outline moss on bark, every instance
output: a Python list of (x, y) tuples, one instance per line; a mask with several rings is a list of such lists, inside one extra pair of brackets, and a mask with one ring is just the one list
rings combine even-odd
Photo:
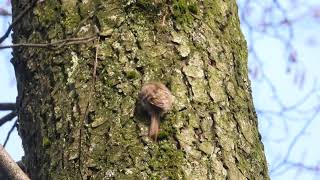
[[(40, 3), (25, 17), (29, 23), (20, 23), (14, 29), (13, 39), (15, 43), (26, 42), (48, 42), (63, 38), (88, 36), (99, 29), (100, 41), (90, 42), (86, 44), (63, 47), (57, 50), (24, 48), (15, 48), (13, 60), (17, 76), (20, 132), (26, 154), (25, 159), (29, 174), (34, 179), (79, 179), (79, 177), (97, 179), (109, 178), (120, 179), (242, 179), (268, 179), (266, 163), (257, 127), (257, 118), (253, 107), (247, 71), (247, 55), (246, 44), (240, 30), (235, 1), (217, 1), (213, 0), (197, 1), (176, 0), (172, 1), (100, 1), (59, 1), (47, 0)], [(149, 122), (146, 117), (137, 113), (136, 95), (144, 82), (160, 81), (168, 85), (175, 97), (174, 109), (163, 117), (158, 143), (151, 141), (147, 136)], [(14, 17), (27, 1), (14, 0), (13, 5)], [(96, 51), (98, 46), (97, 56), (96, 81), (92, 80)]]

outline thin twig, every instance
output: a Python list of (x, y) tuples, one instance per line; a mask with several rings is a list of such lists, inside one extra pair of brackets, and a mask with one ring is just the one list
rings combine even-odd
[(12, 24), (10, 24), (7, 30), (4, 35), (0, 38), (0, 44), (8, 37), (12, 29), (25, 15), (28, 11), (34, 7), (37, 2), (37, 0), (33, 0), (32, 2), (28, 4), (26, 8), (21, 11), (13, 21)]
[(11, 128), (8, 133), (3, 145), (3, 147), (5, 147), (10, 137), (10, 136), (14, 129), (17, 125), (17, 120), (16, 120)]
[(16, 111), (14, 111), (10, 112), (10, 113), (6, 115), (1, 118), (0, 119), (0, 126), (1, 126), (5, 123), (11, 120), (17, 116), (17, 115)]
[(93, 70), (93, 75), (92, 84), (90, 88), (89, 95), (88, 100), (87, 98), (87, 103), (83, 117), (83, 119), (80, 123), (80, 126), (79, 131), (80, 129), (79, 136), (79, 171), (81, 175), (81, 179), (83, 179), (81, 168), (82, 166), (81, 162), (82, 148), (82, 132), (84, 129), (84, 124), (86, 124), (88, 123), (87, 120), (88, 111), (90, 106), (91, 99), (93, 95), (95, 92), (96, 75), (96, 69), (98, 64), (98, 60), (99, 42), (100, 40), (98, 36), (96, 43), (95, 56), (95, 58)]
[(14, 103), (0, 103), (0, 111), (13, 110), (17, 109), (16, 108), (16, 104)]
[(96, 34), (91, 36), (80, 38), (72, 38), (60, 40), (54, 42), (48, 43), (21, 43), (10, 45), (0, 46), (0, 49), (12, 48), (17, 47), (22, 47), (39, 48), (60, 48), (64, 46), (69, 45), (80, 44), (89, 42), (97, 38)]
[(21, 169), (17, 164), (6, 151), (2, 145), (0, 145), (0, 165), (1, 169), (5, 171), (5, 172), (9, 177), (9, 179), (20, 180), (30, 180), (30, 179)]

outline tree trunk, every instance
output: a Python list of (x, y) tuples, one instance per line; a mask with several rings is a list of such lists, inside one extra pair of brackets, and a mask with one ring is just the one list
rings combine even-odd
[[(15, 68), (18, 87), (18, 96), (19, 132), (22, 138), (25, 152), (24, 162), (32, 179), (197, 179), (230, 179), (234, 180), (251, 179), (268, 179), (267, 166), (257, 127), (257, 119), (252, 100), (248, 76), (246, 43), (240, 29), (235, 0), (230, 1), (214, 0), (197, 1), (179, 0), (143, 0), (129, 1), (121, 0), (63, 1), (45, 0), (36, 4), (14, 28), (13, 39), (14, 43), (33, 43), (54, 42), (65, 39), (87, 37), (98, 33), (96, 40), (85, 43), (77, 41), (75, 45), (59, 44), (53, 48), (42, 48), (20, 47), (14, 48), (12, 62)], [(158, 141), (153, 141), (148, 137), (149, 117), (139, 110), (137, 99), (138, 93), (143, 84), (153, 81), (165, 83), (175, 97), (173, 109), (162, 117)], [(31, 2), (27, 0), (12, 0), (14, 19)]]

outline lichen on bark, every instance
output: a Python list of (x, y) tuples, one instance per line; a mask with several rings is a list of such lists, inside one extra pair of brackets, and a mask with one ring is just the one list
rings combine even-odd
[[(35, 179), (74, 179), (84, 178), (101, 179), (105, 178), (124, 179), (136, 178), (145, 179), (268, 179), (266, 163), (257, 127), (257, 119), (253, 106), (247, 71), (247, 55), (246, 44), (240, 30), (235, 1), (217, 1), (213, 0), (197, 1), (176, 0), (172, 1), (128, 1), (102, 0), (88, 1), (58, 1), (48, 0), (37, 4), (33, 11), (24, 17), (30, 22), (18, 24), (14, 29), (13, 39), (15, 43), (22, 42), (48, 42), (62, 38), (87, 36), (99, 30), (99, 41), (64, 47), (56, 50), (42, 49), (14, 48), (13, 62), (16, 72), (18, 87), (20, 133), (26, 154), (25, 159), (29, 174)], [(161, 81), (169, 87), (175, 97), (174, 109), (162, 117), (161, 131), (157, 142), (153, 142), (147, 135), (149, 123), (147, 115), (138, 113), (137, 94), (143, 84), (152, 81)], [(27, 1), (14, 0), (12, 13), (17, 14)], [(93, 75), (97, 53), (96, 80)]]

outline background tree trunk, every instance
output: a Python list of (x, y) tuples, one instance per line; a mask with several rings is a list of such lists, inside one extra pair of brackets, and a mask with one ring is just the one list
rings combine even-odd
[[(85, 44), (59, 47), (55, 49), (21, 48), (14, 48), (12, 62), (15, 68), (18, 85), (18, 96), (19, 132), (22, 138), (25, 152), (24, 162), (32, 179), (128, 179), (132, 178), (141, 179), (268, 179), (267, 166), (257, 127), (257, 118), (253, 106), (247, 69), (247, 54), (246, 43), (240, 29), (236, 1), (209, 0), (201, 1), (173, 0), (127, 1), (123, 0), (65, 1), (46, 0), (38, 3), (14, 28), (13, 39), (14, 43), (36, 43), (51, 42), (68, 38), (89, 36), (99, 31), (99, 40), (91, 41)], [(160, 135), (156, 143), (147, 138), (149, 118), (138, 110), (136, 100), (139, 89), (143, 84), (151, 81), (160, 81), (167, 85), (175, 97), (174, 109), (162, 118)], [(30, 1), (24, 0), (12, 0), (13, 15), (15, 18)]]

